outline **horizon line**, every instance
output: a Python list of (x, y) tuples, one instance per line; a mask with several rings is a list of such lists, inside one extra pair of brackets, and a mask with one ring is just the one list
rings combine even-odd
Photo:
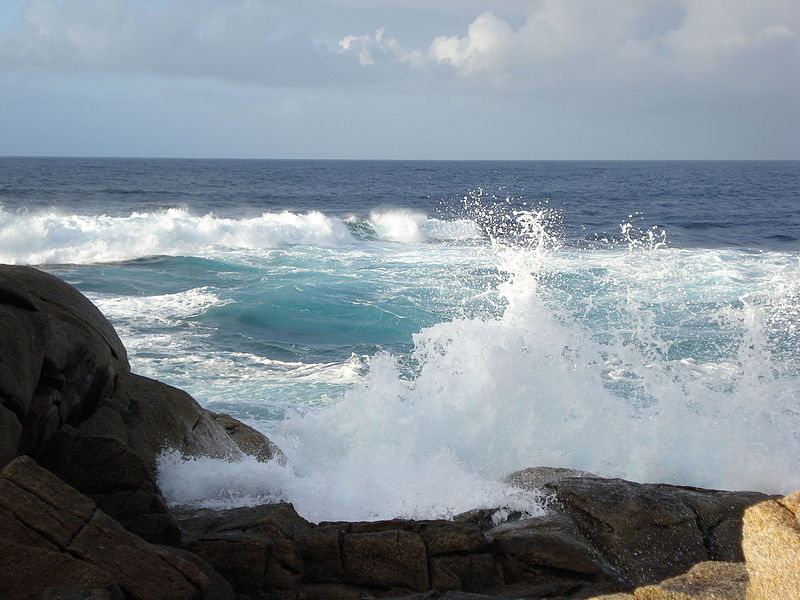
[(9, 159), (71, 159), (94, 160), (155, 160), (240, 161), (308, 161), (353, 162), (800, 162), (800, 157), (796, 158), (393, 158), (317, 157), (230, 157), (208, 156), (199, 157), (181, 156), (70, 155), (49, 154), (33, 155), (10, 155), (0, 155), (0, 160)]

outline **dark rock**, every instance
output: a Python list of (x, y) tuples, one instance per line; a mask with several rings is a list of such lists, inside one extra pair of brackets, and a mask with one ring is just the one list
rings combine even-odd
[(512, 473), (505, 478), (505, 482), (515, 487), (530, 491), (536, 491), (546, 484), (556, 482), (566, 478), (577, 477), (598, 477), (590, 472), (573, 469), (549, 467), (532, 467), (526, 469), (517, 471)]
[(292, 541), (306, 532), (312, 526), (299, 516), (290, 504), (273, 504), (247, 508), (240, 508), (222, 511), (204, 510), (190, 510), (176, 511), (176, 517), (183, 532), (186, 548), (200, 556), (229, 581), (237, 592), (244, 593), (267, 589), (292, 589), (298, 586), (302, 568), (302, 560), (298, 556)]
[(392, 530), (363, 533), (352, 533), (345, 536), (343, 544), (343, 550), (345, 557), (345, 576), (347, 581), (357, 585), (394, 590), (399, 589), (422, 591), (430, 588), (426, 551), (425, 546), (419, 534), (396, 529)]
[(487, 537), (493, 541), (493, 549), (500, 556), (509, 581), (535, 581), (543, 571), (550, 573), (555, 570), (571, 574), (570, 577), (581, 580), (613, 581), (621, 583), (621, 579), (615, 568), (610, 565), (596, 547), (582, 535), (573, 521), (565, 515), (553, 512), (545, 515), (499, 526), (487, 532)]
[(490, 553), (472, 553), (472, 554), (436, 556), (431, 558), (431, 583), (430, 587), (436, 590), (457, 590), (474, 591), (502, 585), (504, 581), (502, 569), (495, 556)]
[(488, 551), (488, 544), (485, 537), (478, 527), (468, 524), (443, 521), (421, 521), (419, 525), (419, 531), (431, 556), (437, 556), (445, 554), (462, 553), (481, 553)]
[(220, 414), (209, 412), (211, 416), (216, 423), (221, 426), (243, 454), (253, 456), (263, 463), (275, 459), (281, 464), (286, 464), (286, 457), (280, 449), (265, 436), (253, 428), (226, 414)]
[[(476, 526), (482, 531), (488, 531), (499, 524), (495, 517), (498, 512), (499, 508), (492, 508), (490, 509), (482, 508), (480, 509), (475, 509), (461, 513), (453, 517), (453, 522), (463, 524)], [(511, 521), (520, 519), (507, 519)]]
[[(47, 592), (53, 598), (56, 590), (69, 590), (72, 595), (80, 593), (103, 597), (135, 599), (204, 599), (214, 587), (201, 569), (166, 549), (151, 545), (129, 532), (95, 506), (93, 502), (35, 463), (32, 458), (21, 456), (9, 463), (0, 473), (0, 539), (5, 547), (13, 547), (15, 554), (3, 554), (2, 568), (6, 570), (8, 560), (25, 557), (25, 565), (36, 565), (26, 576), (24, 569), (5, 580), (22, 594)], [(63, 571), (54, 569), (45, 564), (64, 566)], [(215, 598), (230, 600), (231, 596), (216, 594)], [(35, 576), (39, 572), (38, 584)]]
[(365, 596), (364, 589), (359, 587), (340, 584), (310, 584), (302, 587), (298, 594), (298, 600), (362, 600)]
[(8, 600), (28, 600), (32, 598), (90, 598), (123, 600), (124, 596), (112, 577), (100, 569), (62, 552), (26, 545), (16, 544), (2, 539), (3, 550), (0, 554), (0, 582), (2, 582), (2, 597)]
[(512, 596), (504, 596), (493, 594), (472, 593), (457, 591), (451, 591), (443, 592), (431, 591), (429, 592), (409, 595), (397, 596), (390, 596), (391, 600), (520, 600), (521, 596), (516, 595)]
[(234, 459), (241, 456), (239, 449), (222, 427), (215, 422), (210, 412), (205, 410), (186, 392), (154, 380), (132, 374), (121, 387), (119, 397), (127, 400), (127, 409), (121, 414), (126, 427), (128, 445), (134, 453), (141, 457), (146, 465), (153, 469), (158, 454), (167, 449), (173, 449), (186, 456), (204, 456), (213, 458)]
[(295, 543), (297, 554), (305, 566), (305, 581), (315, 583), (340, 583), (344, 581), (344, 573), (342, 547), (343, 536), (347, 528), (339, 524), (325, 523), (313, 528), (306, 529), (296, 536)]
[(3, 266), (0, 270), (0, 339), (4, 340), (0, 354), (0, 440), (0, 467), (19, 454), (39, 455), (51, 438), (63, 425), (80, 423), (95, 411), (102, 401), (113, 393), (118, 378), (129, 372), (126, 351), (112, 327), (97, 309), (76, 290), (55, 277), (29, 267)]
[(695, 564), (706, 560), (735, 554), (730, 537), (732, 533), (730, 525), (718, 530), (719, 525), (728, 521), (736, 523), (745, 507), (767, 497), (753, 492), (723, 492), (657, 484), (639, 484), (616, 479), (584, 478), (567, 478), (543, 486), (543, 493), (552, 494), (559, 510), (572, 519), (580, 531), (617, 571), (625, 582), (631, 585), (654, 583), (685, 572)]
[[(239, 446), (263, 459), (283, 455), (265, 436), (227, 416), (221, 424), (184, 391), (130, 373), (126, 352), (114, 330), (98, 309), (74, 288), (55, 277), (32, 268), (0, 265), (0, 337), (5, 341), (0, 351), (0, 467), (21, 453), (30, 455), (65, 481), (97, 502), (100, 507), (130, 530), (152, 542), (177, 544), (179, 531), (171, 519), (155, 479), (155, 459), (163, 451), (171, 448), (185, 455), (232, 459), (243, 456)], [(237, 441), (227, 434), (226, 427), (236, 435)]]

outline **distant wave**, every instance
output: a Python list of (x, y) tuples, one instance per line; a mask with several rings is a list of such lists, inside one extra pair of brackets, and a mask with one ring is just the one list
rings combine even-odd
[(369, 219), (379, 239), (405, 243), (413, 243), (443, 241), (464, 241), (484, 238), (483, 234), (476, 222), (466, 219), (449, 221), (431, 218), (421, 212), (407, 209), (394, 209), (396, 210), (374, 211), (370, 213)]
[(431, 218), (420, 212), (393, 210), (372, 213), (367, 221), (345, 221), (314, 211), (303, 214), (286, 211), (239, 219), (223, 218), (210, 214), (199, 216), (181, 208), (119, 216), (65, 214), (57, 210), (29, 213), (11, 213), (0, 207), (0, 262), (15, 264), (83, 264), (121, 261), (156, 255), (187, 256), (206, 256), (219, 249), (229, 248), (253, 250), (296, 246), (335, 247), (375, 240), (403, 243), (419, 243), (462, 240), (482, 237), (476, 224), (469, 220), (448, 221)]

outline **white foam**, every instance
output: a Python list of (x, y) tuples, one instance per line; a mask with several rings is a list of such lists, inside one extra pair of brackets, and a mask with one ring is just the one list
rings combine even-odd
[(144, 296), (115, 296), (97, 293), (86, 293), (87, 297), (99, 308), (107, 318), (115, 322), (138, 321), (142, 324), (155, 325), (174, 325), (181, 320), (202, 315), (212, 308), (224, 306), (233, 302), (231, 298), (224, 298), (207, 286), (171, 294)]
[[(250, 457), (236, 462), (205, 458), (185, 458), (174, 452), (166, 452), (159, 457), (157, 466), (159, 486), (170, 503), (215, 508), (250, 506), (268, 502), (291, 501), (300, 515), (314, 522), (330, 520), (376, 520), (396, 518), (447, 518), (477, 507), (500, 507), (533, 515), (543, 513), (540, 495), (513, 488), (466, 471), (448, 455), (426, 455), (424, 462), (411, 464), (415, 457), (403, 454), (399, 448), (393, 456), (365, 454), (345, 470), (302, 472), (290, 465), (281, 465), (274, 461), (261, 463)], [(418, 476), (409, 479), (408, 473), (413, 470)]]
[[(412, 358), (419, 366), (411, 378), (389, 353), (370, 358), (370, 371), (333, 404), (300, 413), (270, 427), (270, 436), (286, 451), (290, 465), (282, 471), (240, 463), (218, 480), (213, 479), (222, 466), (171, 457), (159, 471), (170, 502), (193, 502), (223, 496), (228, 506), (253, 497), (278, 497), (295, 503), (300, 513), (314, 520), (404, 517), (446, 517), (469, 508), (507, 506), (536, 511), (536, 498), (509, 489), (500, 482), (512, 470), (539, 465), (574, 468), (636, 480), (784, 493), (800, 487), (798, 417), (800, 394), (797, 329), (800, 265), (796, 256), (783, 255), (734, 260), (722, 251), (674, 251), (655, 246), (629, 252), (599, 251), (588, 257), (558, 250), (530, 214), (518, 224), (531, 238), (511, 249), (495, 243), (499, 266), (509, 277), (496, 289), (505, 308), (497, 314), (458, 318), (426, 328), (415, 334)], [(690, 358), (672, 354), (677, 342), (696, 339), (681, 329), (708, 326), (703, 320), (713, 322), (714, 333), (726, 338), (719, 351)], [(597, 291), (576, 300), (558, 286), (558, 274), (593, 278), (588, 287)], [(664, 321), (665, 316), (677, 314), (696, 321)], [(703, 302), (702, 315), (690, 307)]]
[(466, 219), (454, 220), (442, 220), (430, 217), (424, 213), (407, 209), (392, 209), (371, 211), (369, 219), (380, 239), (408, 244), (416, 244), (428, 242), (453, 241), (458, 242), (483, 239), (483, 234), (478, 226), (474, 221)]
[(12, 264), (81, 264), (127, 260), (139, 257), (158, 255), (187, 256), (213, 256), (219, 248), (263, 249), (297, 245), (334, 247), (355, 242), (344, 223), (317, 212), (302, 214), (289, 212), (265, 213), (257, 217), (237, 219), (222, 218), (209, 214), (198, 217), (179, 207), (152, 213), (134, 213), (126, 217), (79, 215), (67, 215), (54, 210), (48, 212), (13, 214), (0, 208), (0, 262)]

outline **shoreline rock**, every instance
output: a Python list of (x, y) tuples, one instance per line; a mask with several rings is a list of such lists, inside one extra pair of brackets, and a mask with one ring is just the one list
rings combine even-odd
[(202, 408), (186, 391), (131, 373), (125, 348), (110, 323), (92, 303), (71, 286), (53, 276), (29, 267), (0, 265), (0, 334), (7, 344), (0, 351), (0, 467), (20, 454), (27, 454), (81, 492), (93, 499), (107, 514), (144, 539), (156, 543), (178, 544), (180, 533), (171, 517), (155, 479), (155, 459), (164, 449), (174, 449), (185, 455), (233, 459), (251, 452), (263, 461), (283, 453), (263, 435), (227, 415), (219, 415)]

